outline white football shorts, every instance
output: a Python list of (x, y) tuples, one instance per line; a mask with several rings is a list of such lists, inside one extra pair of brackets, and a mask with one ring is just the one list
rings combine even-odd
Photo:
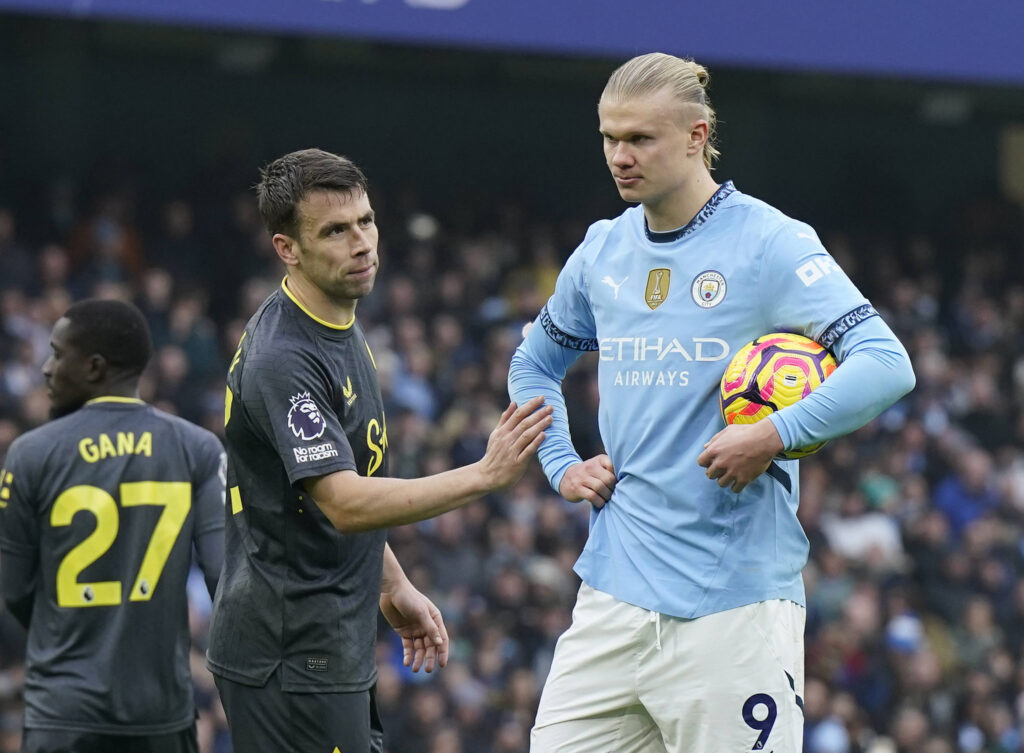
[(804, 664), (803, 643), (805, 608), (787, 600), (765, 601), (694, 619), (676, 618), (641, 609), (583, 584), (580, 589), (570, 628), (559, 638), (531, 736), (531, 753), (798, 753), (802, 749)]

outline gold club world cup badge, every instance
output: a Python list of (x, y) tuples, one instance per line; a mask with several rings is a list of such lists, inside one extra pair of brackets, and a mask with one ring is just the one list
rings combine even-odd
[(657, 268), (649, 271), (647, 282), (645, 289), (645, 301), (649, 308), (653, 310), (659, 307), (667, 298), (669, 290), (671, 274), (670, 270), (666, 268)]
[(703, 308), (711, 308), (721, 303), (726, 295), (727, 286), (724, 276), (715, 270), (708, 270), (698, 275), (694, 280), (691, 287), (692, 298), (697, 305)]

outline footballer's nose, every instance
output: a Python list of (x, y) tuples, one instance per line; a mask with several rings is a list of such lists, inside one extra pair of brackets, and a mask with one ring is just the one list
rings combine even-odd
[(610, 164), (619, 167), (629, 167), (636, 162), (629, 145), (620, 142), (613, 149), (610, 156)]
[(370, 234), (367, 230), (357, 228), (354, 232), (353, 253), (356, 255), (362, 255), (368, 253), (373, 250), (374, 246), (373, 240)]

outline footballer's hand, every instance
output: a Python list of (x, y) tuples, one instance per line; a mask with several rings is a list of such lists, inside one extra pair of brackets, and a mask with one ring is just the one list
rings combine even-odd
[(757, 477), (767, 470), (776, 454), (784, 449), (781, 439), (771, 420), (763, 420), (754, 424), (735, 424), (728, 426), (717, 433), (704, 445), (704, 449), (698, 458), (698, 464), (706, 469), (708, 479), (716, 480), (720, 487), (728, 487), (738, 493)]
[(520, 407), (513, 401), (504, 411), (489, 438), (485, 454), (481, 461), (481, 467), (488, 481), (487, 485), (492, 491), (509, 487), (521, 478), (531, 457), (535, 454), (546, 436), (544, 430), (551, 425), (553, 408), (544, 404), (544, 396), (536, 396)]
[(575, 502), (586, 500), (596, 509), (601, 509), (610, 498), (617, 481), (613, 464), (607, 454), (600, 454), (582, 462), (570, 466), (563, 475), (559, 485), (559, 492), (567, 501)]
[(428, 673), (432, 672), (435, 666), (443, 667), (447, 664), (449, 649), (449, 639), (440, 610), (406, 578), (392, 590), (381, 593), (379, 603), (383, 616), (401, 637), (403, 648), (403, 664), (416, 673), (421, 667)]

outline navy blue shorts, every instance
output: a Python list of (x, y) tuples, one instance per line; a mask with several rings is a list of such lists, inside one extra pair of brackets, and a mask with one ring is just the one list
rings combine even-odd
[(215, 679), (231, 732), (233, 750), (246, 753), (332, 753), (336, 748), (343, 753), (380, 753), (383, 749), (383, 731), (375, 700), (375, 688), (356, 692), (301, 693), (282, 690), (279, 668), (263, 687), (256, 687), (243, 684), (215, 675)]
[(116, 735), (86, 732), (31, 728), (24, 730), (22, 745), (21, 749), (22, 753), (199, 753), (195, 725), (188, 728), (179, 732), (156, 735)]

